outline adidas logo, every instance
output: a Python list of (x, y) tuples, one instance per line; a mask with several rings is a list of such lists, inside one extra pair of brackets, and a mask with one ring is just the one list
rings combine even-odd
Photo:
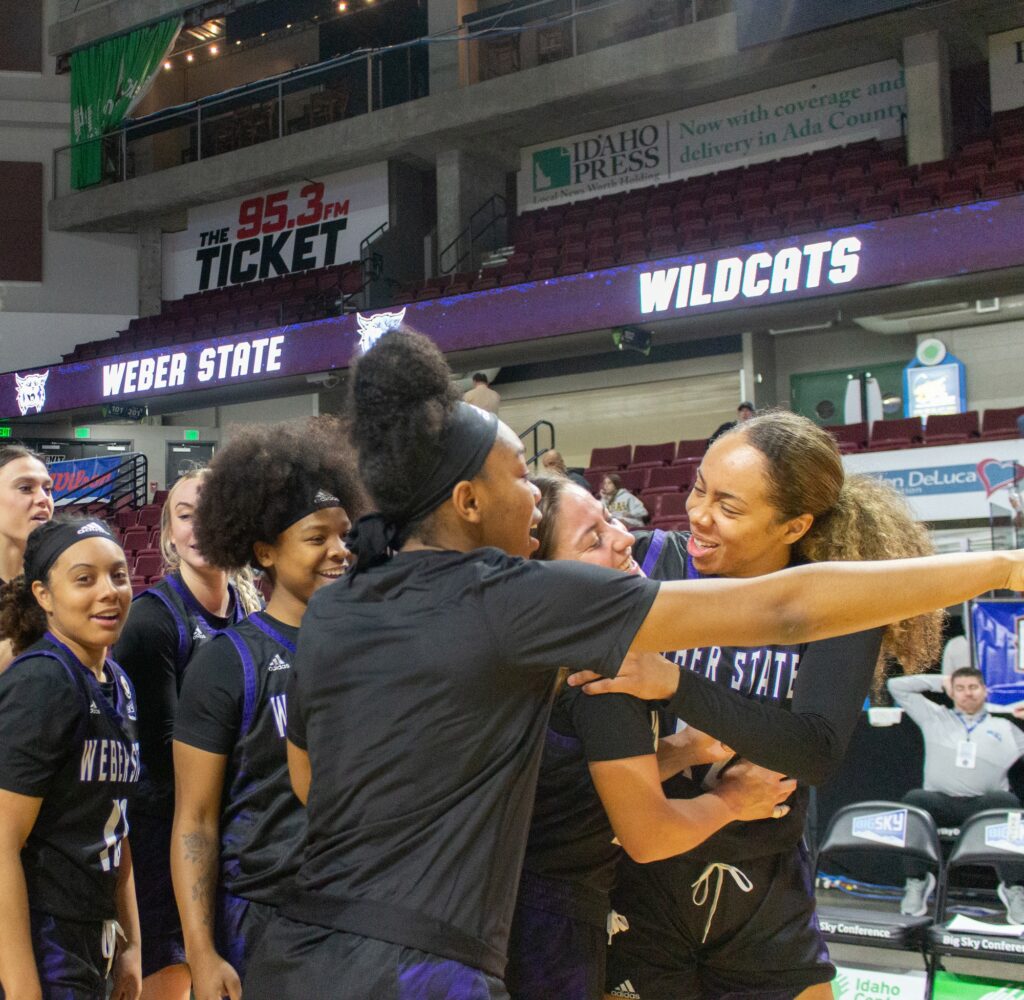
[(337, 497), (325, 490), (319, 489), (316, 493), (313, 501), (315, 505), (339, 504), (339, 501)]
[(268, 671), (277, 671), (290, 669), (290, 664), (282, 658), (279, 654), (275, 654), (268, 666)]
[(100, 710), (94, 701), (90, 701), (90, 714), (97, 715), (101, 714)]
[(109, 531), (104, 525), (97, 521), (91, 521), (79, 528), (75, 534), (80, 535), (94, 533), (100, 533), (105, 535), (109, 535)]
[(195, 628), (192, 636), (193, 640), (203, 641), (208, 638), (207, 634), (197, 625)]
[(631, 981), (627, 979), (609, 994), (612, 996), (628, 998), (628, 1000), (641, 1000), (639, 993), (636, 992)]

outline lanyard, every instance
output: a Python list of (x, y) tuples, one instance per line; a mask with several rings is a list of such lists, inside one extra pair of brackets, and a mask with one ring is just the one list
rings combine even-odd
[(281, 634), (262, 618), (261, 614), (257, 613), (252, 615), (249, 619), (253, 625), (263, 632), (292, 654), (296, 653), (296, 645)]
[(972, 733), (976, 729), (987, 719), (989, 713), (987, 711), (982, 713), (982, 714), (973, 726), (968, 727), (967, 723), (963, 717), (958, 711), (953, 713), (966, 730), (966, 732), (968, 741)]

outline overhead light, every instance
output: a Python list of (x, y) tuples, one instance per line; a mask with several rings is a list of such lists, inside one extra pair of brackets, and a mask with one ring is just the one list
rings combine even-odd
[(209, 47), (209, 51), (212, 56), (218, 55), (219, 49), (217, 45), (212, 45)]
[(240, 39), (236, 39), (235, 41), (235, 45), (237, 46), (242, 44)]
[(191, 64), (194, 60), (194, 56), (192, 52), (188, 52), (185, 57), (187, 62)]
[(168, 60), (163, 63), (163, 66), (164, 70), (171, 70), (172, 68), (172, 63)]
[(348, 5), (346, 0), (340, 0), (337, 4), (337, 8), (338, 12), (346, 12)]
[(263, 38), (265, 38), (268, 32), (264, 31), (260, 33), (260, 37)]
[(287, 23), (286, 25), (286, 29), (289, 30), (292, 28), (292, 24), (291, 23)]

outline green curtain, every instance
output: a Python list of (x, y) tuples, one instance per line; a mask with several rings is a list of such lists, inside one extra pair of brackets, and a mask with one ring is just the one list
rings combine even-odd
[(71, 57), (71, 185), (75, 190), (98, 183), (102, 177), (103, 154), (102, 136), (119, 126), (131, 109), (143, 96), (166, 55), (174, 44), (183, 22), (183, 18), (175, 17), (105, 41), (73, 53)]

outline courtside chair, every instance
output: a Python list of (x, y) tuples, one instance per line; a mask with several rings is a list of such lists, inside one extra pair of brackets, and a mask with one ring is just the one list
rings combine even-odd
[[(942, 853), (936, 825), (931, 815), (922, 809), (890, 801), (868, 801), (845, 806), (836, 812), (821, 841), (815, 864), (815, 872), (822, 871), (822, 859), (838, 853), (855, 862), (857, 858), (884, 855), (897, 858), (914, 859), (925, 862), (941, 882), (943, 868)], [(894, 897), (895, 911), (823, 902), (817, 908), (819, 924), (827, 941), (897, 950), (921, 952), (927, 966), (926, 935), (937, 911), (939, 897), (937, 892), (932, 901), (932, 912), (923, 916), (907, 916), (898, 912), (899, 895)]]

